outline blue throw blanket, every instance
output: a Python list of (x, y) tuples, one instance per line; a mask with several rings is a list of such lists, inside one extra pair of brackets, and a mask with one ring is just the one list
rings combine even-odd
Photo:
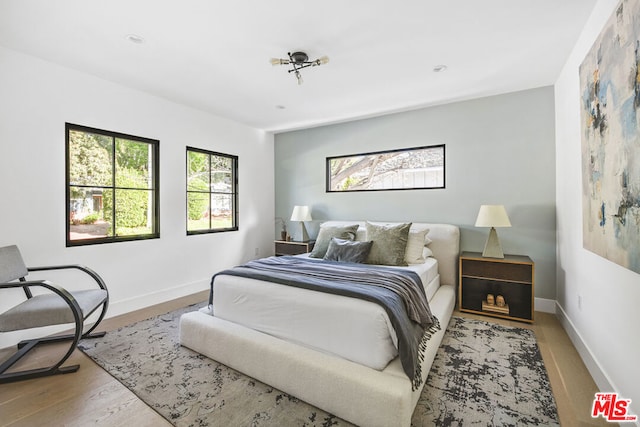
[(298, 257), (284, 256), (267, 258), (251, 261), (244, 265), (225, 270), (212, 277), (209, 305), (213, 300), (215, 278), (219, 275), (229, 275), (249, 278), (328, 293), (357, 298), (376, 303), (385, 309), (394, 328), (398, 339), (398, 349), (404, 371), (412, 381), (414, 391), (422, 382), (421, 362), (426, 348), (426, 343), (433, 333), (440, 330), (438, 319), (432, 315), (419, 277), (415, 272), (385, 267), (362, 264), (312, 260)]

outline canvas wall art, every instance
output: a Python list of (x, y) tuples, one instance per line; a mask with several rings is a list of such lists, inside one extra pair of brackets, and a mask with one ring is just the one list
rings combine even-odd
[(583, 195), (583, 244), (585, 248), (631, 270), (640, 273), (640, 0), (621, 0), (580, 67)]

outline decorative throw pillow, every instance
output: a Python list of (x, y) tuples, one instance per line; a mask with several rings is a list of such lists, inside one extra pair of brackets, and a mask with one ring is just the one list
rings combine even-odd
[(425, 259), (423, 256), (423, 249), (425, 246), (425, 240), (428, 233), (429, 229), (425, 228), (423, 229), (419, 229), (413, 230), (412, 228), (409, 232), (405, 255), (405, 261), (409, 264), (415, 264), (424, 263)]
[(424, 247), (423, 250), (423, 257), (426, 261), (426, 258), (434, 256), (433, 255), (433, 253), (431, 249), (427, 247)]
[(334, 238), (331, 239), (327, 252), (324, 257), (325, 260), (356, 263), (364, 263), (368, 256), (372, 246), (372, 241), (360, 242)]
[(387, 265), (406, 266), (405, 255), (409, 232), (412, 223), (393, 225), (377, 225), (366, 222), (367, 236), (367, 240), (372, 241), (373, 244), (366, 263), (372, 264)]
[(314, 247), (309, 256), (313, 258), (323, 258), (327, 251), (330, 242), (333, 237), (346, 240), (354, 240), (358, 226), (358, 224), (347, 226), (337, 226), (321, 227), (315, 242)]

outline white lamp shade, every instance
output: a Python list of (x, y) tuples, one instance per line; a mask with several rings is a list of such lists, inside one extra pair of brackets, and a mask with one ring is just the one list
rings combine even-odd
[(511, 227), (511, 224), (503, 205), (481, 205), (475, 224), (476, 227)]
[(294, 206), (294, 207), (291, 218), (289, 219), (292, 221), (312, 221), (312, 218), (310, 212), (310, 208), (307, 206)]

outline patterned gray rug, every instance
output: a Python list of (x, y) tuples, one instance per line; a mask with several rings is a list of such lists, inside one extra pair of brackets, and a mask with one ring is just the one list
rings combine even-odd
[[(80, 348), (93, 360), (165, 418), (177, 426), (351, 426), (343, 420), (179, 345), (178, 340), (178, 319), (183, 312), (196, 310), (199, 306), (192, 306), (127, 326), (109, 333), (104, 338), (81, 341)], [(544, 365), (533, 332), (527, 329), (506, 327), (489, 322), (453, 317), (446, 332), (412, 419), (412, 426), (548, 426), (559, 425), (555, 402)]]

